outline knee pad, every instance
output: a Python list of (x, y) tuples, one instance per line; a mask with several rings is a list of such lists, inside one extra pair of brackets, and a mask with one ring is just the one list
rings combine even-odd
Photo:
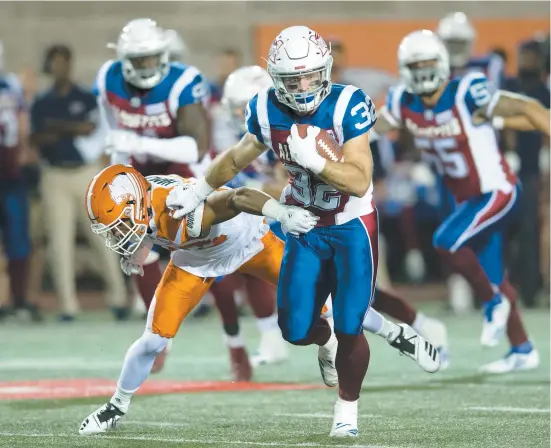
[(141, 338), (141, 344), (144, 352), (149, 353), (161, 353), (165, 348), (168, 345), (169, 339), (148, 331), (145, 331)]

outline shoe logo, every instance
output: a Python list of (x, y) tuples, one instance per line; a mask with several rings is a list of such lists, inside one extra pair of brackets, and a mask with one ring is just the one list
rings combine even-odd
[(437, 350), (434, 346), (427, 341), (425, 339), (425, 351), (428, 353), (432, 360), (436, 362)]
[(400, 333), (396, 339), (391, 343), (391, 346), (395, 347), (402, 353), (407, 353), (411, 355), (415, 355), (415, 340), (417, 337), (416, 333), (409, 338), (403, 338), (404, 330), (402, 327)]
[(356, 435), (358, 434), (358, 429), (352, 427), (350, 424), (346, 423), (337, 423), (334, 429), (336, 430), (347, 427), (351, 427), (347, 431), (349, 434)]

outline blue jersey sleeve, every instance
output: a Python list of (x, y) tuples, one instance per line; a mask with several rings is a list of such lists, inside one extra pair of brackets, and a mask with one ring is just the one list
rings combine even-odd
[(465, 90), (464, 96), (458, 100), (463, 101), (471, 115), (478, 110), (487, 106), (491, 103), (493, 97), (497, 90), (495, 86), (491, 83), (490, 83), (485, 75), (481, 73), (475, 73), (468, 75), (461, 80), (458, 89), (461, 90)]
[(205, 98), (209, 97), (210, 88), (207, 82), (202, 73), (198, 72), (198, 74), (194, 77), (192, 81), (185, 86), (179, 96), (178, 101), (178, 108), (183, 107), (187, 105), (201, 103), (205, 103)]
[(257, 108), (258, 95), (255, 95), (248, 103), (245, 110), (245, 120), (247, 129), (249, 133), (256, 136), (259, 142), (264, 143), (263, 140), (260, 126), (258, 121)]
[(351, 96), (346, 109), (342, 124), (343, 130), (343, 144), (349, 140), (366, 133), (370, 130), (376, 121), (377, 118), (374, 104), (369, 96), (360, 89), (357, 89)]
[(401, 116), (401, 111), (402, 97), (405, 91), (405, 87), (401, 85), (390, 88), (387, 94), (385, 103), (386, 109), (390, 117), (383, 113), (383, 115), (387, 120), (392, 122), (391, 124), (396, 126), (400, 125), (402, 121)]

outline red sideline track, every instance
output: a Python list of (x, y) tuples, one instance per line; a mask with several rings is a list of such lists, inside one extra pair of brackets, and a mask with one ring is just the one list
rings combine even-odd
[[(114, 392), (117, 382), (106, 379), (81, 379), (59, 379), (28, 381), (0, 382), (0, 400), (45, 399), (78, 398), (90, 397), (109, 396)], [(269, 383), (239, 382), (199, 381), (155, 380), (145, 382), (138, 391), (137, 395), (146, 395), (180, 393), (237, 391), (268, 391), (291, 390), (307, 390), (324, 388), (320, 385)]]

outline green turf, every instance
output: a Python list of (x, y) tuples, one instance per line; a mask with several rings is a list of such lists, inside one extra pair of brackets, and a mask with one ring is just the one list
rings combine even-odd
[[(355, 440), (335, 440), (328, 437), (336, 390), (182, 394), (134, 397), (130, 412), (112, 434), (91, 438), (78, 438), (77, 431), (82, 419), (105, 401), (101, 398), (0, 402), (0, 447), (148, 447), (320, 447), (349, 446), (402, 448), (407, 447), (524, 448), (549, 447), (549, 316), (547, 310), (525, 313), (527, 323), (542, 358), (542, 365), (538, 371), (502, 376), (486, 377), (476, 374), (477, 367), (502, 355), (506, 350), (505, 345), (486, 351), (478, 345), (480, 317), (444, 317), (449, 326), (452, 348), (452, 365), (448, 371), (431, 375), (421, 372), (412, 361), (400, 356), (377, 337), (369, 336), (372, 357), (360, 404), (360, 437)], [(28, 379), (93, 377), (116, 378), (126, 348), (142, 332), (142, 322), (115, 324), (102, 315), (93, 315), (84, 322), (70, 325), (47, 324), (43, 327), (10, 323), (1, 325), (0, 381)], [(178, 336), (164, 372), (155, 377), (161, 379), (229, 379), (227, 356), (221, 342), (219, 324), (214, 317), (187, 323)], [(320, 383), (315, 348), (292, 348), (290, 362), (276, 366), (266, 366), (257, 370), (256, 381)], [(258, 337), (254, 322), (247, 318), (242, 325), (252, 350)]]

